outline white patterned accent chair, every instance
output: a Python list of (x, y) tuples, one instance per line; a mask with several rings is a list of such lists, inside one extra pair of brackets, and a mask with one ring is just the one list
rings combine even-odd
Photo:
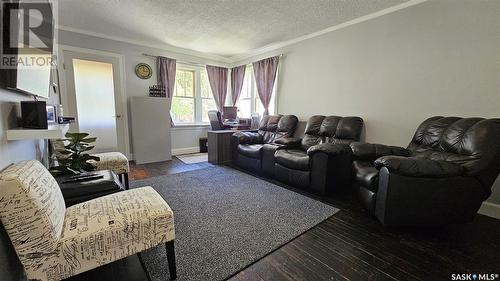
[(58, 281), (135, 254), (164, 243), (166, 244), (168, 265), (171, 279), (176, 279), (174, 244), (175, 233), (173, 212), (159, 194), (150, 187), (142, 187), (101, 197), (66, 208), (62, 194), (56, 181), (44, 166), (39, 161), (31, 160), (17, 163), (8, 167), (0, 173), (0, 218), (23, 266), (29, 280)]
[[(94, 164), (97, 170), (112, 170), (119, 178), (121, 182), (125, 185), (125, 189), (129, 189), (129, 178), (128, 174), (130, 170), (129, 161), (125, 155), (120, 152), (107, 152), (103, 153), (91, 154), (100, 158), (100, 161), (89, 160), (89, 162)], [(57, 152), (59, 150), (64, 149), (64, 141), (57, 139), (51, 139), (50, 142), (52, 147), (52, 151), (59, 157), (63, 157), (65, 156)]]

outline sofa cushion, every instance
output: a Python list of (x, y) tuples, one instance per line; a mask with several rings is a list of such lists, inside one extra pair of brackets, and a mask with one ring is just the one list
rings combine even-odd
[(245, 144), (242, 144), (238, 145), (238, 152), (243, 155), (247, 157), (257, 159), (261, 159), (261, 156), (262, 144), (248, 144), (250, 145)]
[(353, 167), (355, 178), (354, 180), (357, 185), (365, 188), (374, 192), (376, 192), (378, 188), (378, 182), (379, 172), (371, 162), (365, 161), (353, 161)]
[(284, 149), (276, 151), (275, 156), (276, 162), (288, 168), (293, 169), (307, 171), (310, 169), (309, 163), (310, 159), (306, 152), (302, 150), (298, 149)]

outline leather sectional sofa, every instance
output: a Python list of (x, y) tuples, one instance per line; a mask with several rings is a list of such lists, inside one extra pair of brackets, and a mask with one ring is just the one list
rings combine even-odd
[(313, 116), (308, 120), (305, 131), (305, 135), (302, 139), (292, 138), (298, 121), (295, 116), (289, 115), (287, 116), (267, 116), (261, 122), (259, 131), (255, 133), (239, 132), (233, 134), (233, 161), (237, 166), (272, 177), (289, 184), (308, 190), (324, 194), (330, 189), (343, 185), (349, 185), (351, 177), (351, 150), (348, 144), (354, 141), (359, 141), (364, 122), (360, 117)]
[(359, 194), (365, 207), (377, 217), (385, 226), (428, 226), (471, 221), (484, 201), (489, 197), (493, 183), (500, 173), (500, 119), (444, 117), (437, 116), (425, 120), (417, 129), (413, 138), (407, 148), (365, 143), (351, 143), (354, 160), (353, 166), (355, 187), (359, 188)]
[(275, 147), (266, 145), (264, 144), (271, 144), (283, 138), (292, 137), (297, 126), (298, 118), (293, 115), (269, 115), (263, 117), (259, 125), (259, 128), (257, 132), (237, 132), (232, 135), (232, 153), (233, 163), (245, 169), (255, 172), (271, 175), (268, 161), (264, 163), (263, 158), (267, 159), (273, 156), (275, 151)]
[(500, 173), (500, 119), (445, 117), (438, 116), (427, 119), (419, 126), (407, 148), (358, 142), (363, 128), (363, 121), (360, 117), (313, 116), (307, 121), (304, 138), (298, 139), (292, 137), (297, 121), (295, 116), (269, 116), (262, 121), (258, 133), (235, 133), (233, 137), (234, 151), (233, 158), (236, 165), (274, 178), (297, 187), (323, 194), (338, 187), (353, 185), (358, 191), (363, 205), (385, 226), (430, 226), (471, 221), (484, 201), (490, 196), (492, 186)]
[(309, 118), (306, 125), (304, 138), (300, 139), (283, 139), (276, 142), (280, 145), (274, 154), (275, 162), (274, 168), (275, 178), (288, 184), (319, 193), (324, 194), (330, 189), (334, 189), (349, 185), (351, 179), (350, 166), (352, 162), (351, 157), (351, 150), (348, 144), (354, 141), (359, 141), (363, 126), (363, 120), (358, 117), (351, 117), (325, 116), (317, 115)]

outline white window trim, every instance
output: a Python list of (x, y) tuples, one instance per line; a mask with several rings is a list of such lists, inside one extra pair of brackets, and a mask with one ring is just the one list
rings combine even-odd
[(194, 71), (195, 75), (194, 76), (194, 108), (195, 106), (194, 113), (194, 118), (195, 122), (186, 123), (178, 123), (174, 122), (175, 127), (207, 127), (211, 123), (202, 121), (203, 116), (202, 115), (202, 106), (201, 85), (201, 71), (205, 69), (204, 67), (200, 66), (193, 66), (181, 63), (177, 63), (176, 70)]

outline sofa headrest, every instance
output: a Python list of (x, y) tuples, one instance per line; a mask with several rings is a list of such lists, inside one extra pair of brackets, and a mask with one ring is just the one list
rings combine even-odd
[(260, 131), (275, 132), (291, 132), (293, 133), (296, 127), (298, 122), (298, 118), (293, 115), (268, 115), (263, 117), (260, 123), (259, 128)]
[(351, 117), (329, 116), (316, 115), (309, 118), (306, 125), (305, 132), (306, 135), (315, 135), (315, 136), (350, 140), (359, 141), (361, 134), (363, 126), (363, 119), (359, 117)]
[(459, 162), (465, 167), (469, 174), (473, 174), (483, 169), (492, 164), (500, 154), (500, 119), (468, 118), (435, 116), (426, 120), (418, 127), (408, 148), (413, 151), (413, 154), (424, 154), (431, 158), (445, 158), (450, 161)]

